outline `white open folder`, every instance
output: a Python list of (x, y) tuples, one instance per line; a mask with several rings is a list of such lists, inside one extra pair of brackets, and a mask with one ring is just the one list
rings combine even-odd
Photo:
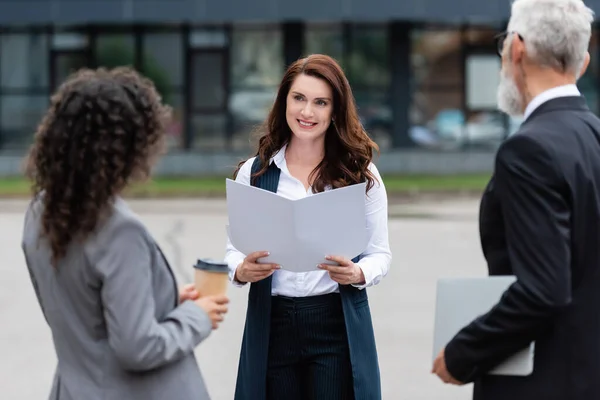
[[(503, 294), (517, 278), (513, 276), (491, 276), (487, 277), (461, 278), (443, 278), (438, 280), (437, 287), (434, 328), (433, 359), (435, 359), (439, 353), (454, 336), (463, 328), (479, 316), (488, 312), (493, 306), (497, 304)], [(525, 376), (533, 373), (534, 357), (534, 341), (528, 347), (511, 356), (489, 372), (489, 374), (500, 375)]]
[(256, 251), (270, 251), (270, 256), (259, 260), (264, 263), (277, 263), (284, 269), (294, 272), (303, 272), (318, 270), (317, 264), (336, 264), (324, 259), (328, 255), (341, 256), (351, 259), (361, 254), (365, 249), (368, 243), (366, 228), (365, 203), (366, 182), (341, 188), (326, 191), (296, 200), (290, 200), (272, 192), (226, 179), (227, 206), (229, 222), (227, 230), (232, 245), (240, 252), (247, 255)]

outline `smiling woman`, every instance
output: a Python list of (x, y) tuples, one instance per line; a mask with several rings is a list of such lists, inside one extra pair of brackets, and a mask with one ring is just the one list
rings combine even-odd
[[(240, 164), (234, 175), (237, 182), (259, 187), (286, 198), (299, 199), (328, 190), (366, 182), (365, 216), (349, 215), (347, 218), (366, 217), (366, 234), (369, 242), (362, 254), (352, 260), (335, 254), (323, 256), (335, 265), (320, 264), (308, 272), (296, 273), (276, 265), (259, 262), (271, 249), (258, 249), (250, 254), (242, 254), (228, 241), (226, 259), (234, 286), (251, 285), (235, 399), (285, 399), (296, 400), (310, 398), (337, 400), (356, 398), (377, 400), (381, 397), (376, 348), (366, 288), (378, 284), (387, 273), (391, 262), (387, 224), (388, 212), (385, 186), (372, 160), (373, 152), (377, 147), (362, 127), (349, 83), (337, 62), (330, 57), (316, 54), (297, 61), (291, 65), (283, 77), (273, 106), (265, 124), (256, 155)], [(345, 235), (332, 229), (332, 235)]]
[[(290, 66), (283, 78), (274, 104), (264, 126), (264, 133), (259, 142), (257, 155), (261, 161), (261, 168), (253, 177), (254, 179), (265, 173), (269, 164), (268, 160), (285, 147), (288, 168), (293, 169), (299, 158), (299, 153), (312, 155), (312, 160), (299, 173), (306, 187), (311, 186), (313, 191), (322, 192), (328, 184), (334, 189), (366, 180), (368, 189), (372, 188), (376, 179), (370, 168), (374, 150), (378, 152), (378, 146), (368, 135), (361, 124), (350, 86), (339, 64), (329, 56), (317, 54), (297, 61)], [(233, 176), (236, 176), (244, 162), (242, 162)]]

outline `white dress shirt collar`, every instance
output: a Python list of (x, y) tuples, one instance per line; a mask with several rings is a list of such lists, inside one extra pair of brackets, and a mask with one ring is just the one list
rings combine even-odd
[(575, 84), (569, 84), (552, 88), (541, 93), (532, 99), (530, 103), (526, 107), (524, 115), (524, 121), (532, 114), (532, 112), (536, 109), (541, 105), (546, 102), (552, 99), (562, 97), (578, 96), (582, 95)]
[(283, 168), (285, 164), (285, 157), (287, 145), (286, 143), (282, 148), (273, 155), (270, 160), (270, 164), (274, 162), (279, 169)]
[[(289, 177), (294, 179), (289, 171), (287, 166), (286, 155), (287, 144), (285, 144), (280, 150), (271, 157), (269, 164), (274, 163), (283, 173), (288, 175)], [(325, 185), (325, 190), (331, 190), (333, 186), (329, 185)], [(308, 189), (307, 193), (312, 193), (312, 186)]]

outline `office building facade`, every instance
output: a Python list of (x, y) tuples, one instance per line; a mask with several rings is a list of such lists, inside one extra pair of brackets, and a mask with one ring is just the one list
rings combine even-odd
[[(2, 0), (0, 4), (0, 151), (20, 151), (27, 146), (52, 93), (70, 72), (82, 67), (131, 65), (153, 80), (167, 103), (174, 108), (174, 118), (168, 129), (169, 145), (173, 151), (224, 152), (246, 152), (273, 102), (275, 92), (285, 67), (298, 58), (313, 53), (325, 53), (337, 59), (343, 67), (352, 86), (363, 124), (384, 150), (414, 147), (442, 150), (491, 149), (518, 127), (519, 120), (506, 117), (495, 109), (500, 60), (496, 53), (495, 35), (503, 30), (509, 17), (510, 3), (502, 0), (477, 1), (413, 0), (402, 2), (345, 0), (289, 2), (225, 0)], [(591, 45), (592, 64), (578, 84), (594, 111), (598, 111), (598, 32), (595, 28)], [(586, 2), (593, 8), (600, 0)]]

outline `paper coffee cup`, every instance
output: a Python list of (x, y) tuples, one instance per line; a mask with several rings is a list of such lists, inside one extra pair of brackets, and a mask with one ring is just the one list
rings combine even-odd
[(226, 294), (229, 282), (228, 275), (228, 268), (227, 263), (215, 261), (211, 259), (199, 259), (194, 266), (195, 272), (194, 281), (195, 287), (198, 292), (200, 297), (215, 295), (221, 295)]

